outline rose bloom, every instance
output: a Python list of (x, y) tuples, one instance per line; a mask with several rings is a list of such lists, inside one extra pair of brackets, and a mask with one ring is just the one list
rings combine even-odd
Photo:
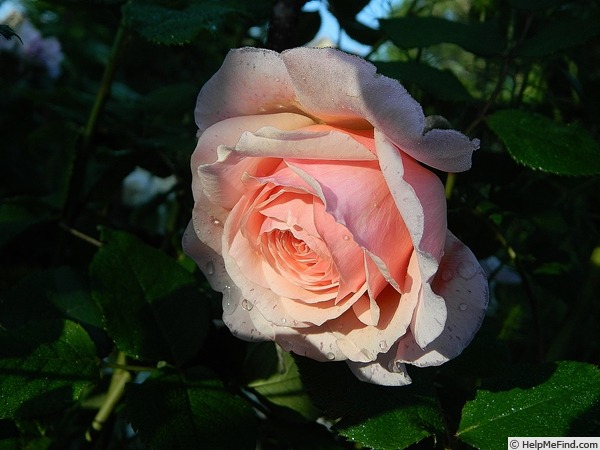
[(345, 361), (359, 379), (383, 385), (404, 385), (411, 382), (404, 363), (420, 366), (438, 365), (460, 354), (480, 326), (487, 305), (488, 291), (485, 275), (472, 252), (447, 229), (446, 201), (441, 180), (425, 166), (453, 173), (466, 170), (479, 143), (454, 130), (424, 130), (425, 118), (421, 107), (397, 81), (377, 74), (373, 64), (334, 49), (297, 48), (279, 53), (263, 49), (245, 48), (230, 51), (219, 71), (202, 87), (195, 111), (199, 139), (191, 160), (195, 204), (192, 220), (183, 237), (184, 249), (197, 263), (214, 289), (223, 293), (223, 321), (237, 337), (251, 341), (272, 340), (286, 350), (321, 361)]

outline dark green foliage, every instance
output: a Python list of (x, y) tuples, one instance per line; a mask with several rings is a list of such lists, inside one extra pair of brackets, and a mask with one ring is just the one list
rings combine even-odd
[(378, 71), (383, 74), (393, 78), (397, 79), (403, 83), (409, 83), (414, 84), (419, 87), (424, 91), (443, 100), (462, 101), (468, 101), (472, 98), (469, 93), (461, 83), (459, 79), (450, 71), (443, 71), (426, 64), (413, 61), (399, 62), (383, 62), (377, 63)]
[[(272, 343), (248, 343), (238, 340), (222, 325), (220, 300), (181, 249), (181, 238), (192, 210), (189, 159), (195, 145), (194, 105), (199, 88), (217, 70), (229, 48), (264, 45), (274, 0), (53, 0), (31, 3), (27, 15), (45, 36), (57, 36), (65, 56), (60, 77), (52, 80), (39, 64), (18, 55), (20, 30), (14, 25), (0, 24), (0, 44), (14, 47), (0, 50), (0, 444), (0, 449), (169, 449), (173, 448), (420, 449), (506, 448), (506, 436), (591, 436), (600, 429), (600, 349), (598, 337), (600, 280), (600, 51), (600, 4), (596, 1), (531, 0), (444, 2), (425, 0), (404, 2), (372, 28), (359, 21), (361, 11), (384, 15), (366, 0), (329, 0), (326, 6), (349, 36), (370, 48), (370, 56), (382, 74), (399, 80), (430, 115), (443, 115), (452, 126), (481, 141), (470, 171), (450, 176), (439, 173), (447, 188), (449, 228), (490, 266), (490, 307), (483, 327), (463, 354), (443, 366), (423, 369), (407, 366), (414, 384), (396, 389), (360, 383), (343, 362), (321, 363), (284, 353)], [(123, 181), (137, 167), (173, 183), (156, 195), (137, 202), (124, 195)], [(291, 47), (312, 41), (321, 23), (319, 13), (301, 12)]]
[(561, 125), (542, 116), (529, 113), (523, 111), (506, 109), (495, 113), (488, 118), (488, 123), (492, 129), (500, 138), (513, 158), (517, 161), (532, 168), (562, 175), (585, 175), (600, 174), (600, 146), (586, 130), (576, 125)]
[(236, 1), (229, 1), (225, 0), (215, 1), (208, 0), (191, 2), (179, 8), (175, 8), (167, 4), (145, 0), (132, 0), (123, 7), (124, 18), (128, 26), (135, 30), (148, 40), (155, 43), (168, 45), (189, 43), (202, 31), (216, 32), (221, 23), (229, 14), (245, 12), (239, 8), (240, 3)]
[(583, 436), (592, 435), (594, 426), (600, 425), (599, 411), (600, 399), (600, 371), (592, 365), (575, 362), (558, 362), (560, 363), (531, 366), (517, 365), (509, 368), (502, 378), (485, 379), (475, 398), (466, 402), (457, 436), (462, 440), (478, 448), (500, 448), (505, 445), (507, 436)]
[(426, 47), (442, 43), (449, 43), (456, 44), (468, 51), (478, 55), (487, 56), (499, 54), (505, 49), (506, 41), (494, 23), (477, 23), (465, 24), (434, 17), (404, 17), (380, 21), (382, 29), (398, 47), (407, 49), (411, 48)]
[(98, 378), (98, 361), (93, 343), (82, 327), (71, 321), (44, 321), (33, 325), (0, 331), (0, 347), (2, 351), (0, 358), (0, 388), (3, 400), (0, 419), (34, 417), (55, 412), (66, 408), (80, 397)]
[(221, 381), (213, 377), (200, 368), (187, 370), (184, 374), (168, 371), (158, 372), (141, 385), (131, 385), (127, 390), (127, 415), (133, 426), (140, 434), (141, 440), (151, 449), (159, 450), (196, 448), (200, 443), (208, 448), (221, 449), (255, 449), (257, 420), (248, 404), (239, 397), (226, 390)]
[(208, 329), (208, 303), (196, 301), (199, 295), (192, 276), (171, 259), (160, 252), (144, 245), (135, 238), (125, 233), (103, 230), (101, 236), (104, 244), (95, 257), (90, 267), (92, 294), (102, 313), (105, 328), (120, 350), (137, 359), (162, 360), (179, 365), (191, 359), (198, 351)]

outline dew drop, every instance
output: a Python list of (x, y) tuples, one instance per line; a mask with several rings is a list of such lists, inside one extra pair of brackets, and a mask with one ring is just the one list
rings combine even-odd
[(275, 82), (279, 82), (280, 80), (280, 78), (276, 77), (275, 80)]
[(463, 261), (459, 264), (458, 271), (459, 275), (466, 280), (472, 279), (476, 274), (477, 272), (477, 268), (475, 264)]
[(222, 226), (222, 222), (220, 220), (213, 216), (210, 216), (210, 220), (212, 224), (218, 226)]
[(347, 241), (351, 238), (347, 235), (344, 235), (343, 238), (343, 240)]
[(287, 320), (284, 318), (281, 319), (282, 324), (286, 324)]
[(441, 277), (443, 281), (447, 282), (453, 279), (454, 274), (451, 269), (446, 269), (442, 271)]
[(379, 342), (379, 347), (381, 351), (386, 351), (388, 348), (387, 342), (384, 340), (383, 340)]
[(253, 309), (253, 303), (252, 303), (246, 299), (245, 298), (242, 302), (242, 307), (247, 311), (249, 311)]
[(468, 305), (465, 303), (461, 303), (460, 305), (459, 303), (458, 309), (461, 311), (466, 311), (468, 309)]
[(215, 273), (215, 269), (214, 264), (212, 261), (209, 261), (206, 265), (206, 272), (208, 275), (212, 275)]
[(335, 354), (331, 352), (329, 352), (326, 354), (326, 358), (331, 361), (335, 359)]

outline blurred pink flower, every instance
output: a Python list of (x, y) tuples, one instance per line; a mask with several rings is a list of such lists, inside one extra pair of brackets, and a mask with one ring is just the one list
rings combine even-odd
[(25, 62), (43, 67), (49, 77), (55, 79), (60, 75), (61, 68), (61, 64), (64, 58), (60, 43), (57, 38), (53, 37), (44, 38), (41, 33), (26, 17), (25, 9), (20, 3), (10, 0), (3, 2), (0, 6), (0, 23), (7, 23), (19, 37), (21, 39), (14, 37), (9, 40), (0, 37), (0, 51), (6, 51), (13, 52)]

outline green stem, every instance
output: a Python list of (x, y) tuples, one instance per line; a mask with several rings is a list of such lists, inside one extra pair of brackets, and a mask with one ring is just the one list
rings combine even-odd
[(80, 197), (85, 180), (86, 170), (89, 158), (90, 150), (90, 144), (97, 128), (99, 118), (109, 95), (114, 78), (119, 59), (122, 53), (124, 40), (127, 34), (123, 18), (119, 25), (113, 44), (110, 56), (105, 69), (96, 97), (86, 124), (82, 132), (80, 144), (77, 149), (67, 196), (63, 212), (63, 221), (70, 226), (77, 215), (80, 207)]
[[(113, 373), (107, 394), (94, 419), (90, 428), (86, 433), (86, 440), (90, 442), (93, 440), (92, 433), (97, 433), (103, 428), (104, 424), (111, 415), (122, 396), (123, 396), (126, 384), (131, 381), (132, 377), (129, 371), (122, 369), (116, 368)], [(126, 356), (123, 352), (119, 352), (116, 364), (125, 367), (126, 365)]]
[(447, 201), (451, 198), (455, 183), (456, 179), (456, 174), (451, 172), (450, 171), (447, 175), (445, 186), (445, 194)]

